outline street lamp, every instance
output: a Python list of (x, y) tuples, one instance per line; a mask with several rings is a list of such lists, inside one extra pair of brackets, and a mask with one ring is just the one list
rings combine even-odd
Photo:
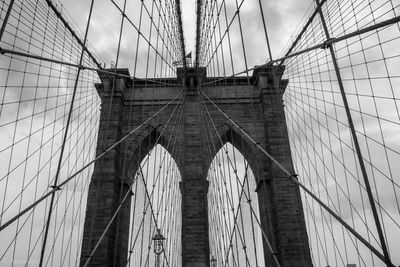
[(159, 229), (157, 229), (157, 233), (153, 236), (152, 240), (154, 241), (154, 252), (156, 255), (156, 267), (159, 267), (160, 265), (160, 254), (163, 253), (164, 249), (163, 244), (165, 239), (163, 235), (161, 234), (161, 230)]
[(216, 266), (217, 261), (215, 257), (212, 255), (211, 257), (210, 264), (211, 262), (211, 267), (216, 267), (217, 265)]

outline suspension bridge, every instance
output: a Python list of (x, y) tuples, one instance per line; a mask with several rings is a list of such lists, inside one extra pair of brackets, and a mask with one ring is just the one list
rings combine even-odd
[[(107, 0), (99, 1), (3, 0), (0, 11), (0, 266), (313, 266), (399, 266), (400, 262), (400, 141), (400, 2), (396, 0), (308, 0), (300, 1), (216, 0), (176, 1), (164, 0)], [(193, 17), (192, 30), (187, 17)], [(288, 37), (284, 45), (280, 35)]]

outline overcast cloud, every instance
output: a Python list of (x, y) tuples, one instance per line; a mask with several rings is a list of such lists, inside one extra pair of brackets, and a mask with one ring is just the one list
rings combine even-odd
[[(362, 234), (370, 239), (373, 246), (380, 246), (366, 231), (365, 222), (369, 224), (372, 233), (376, 235), (367, 198), (363, 190), (364, 184), (360, 175), (352, 141), (328, 50), (318, 50), (288, 61), (285, 77), (290, 80), (284, 98), (294, 160), (301, 180)], [(335, 45), (356, 128), (369, 175), (373, 181), (373, 191), (384, 210), (380, 216), (385, 223), (385, 229), (394, 262), (399, 265), (400, 255), (395, 251), (400, 245), (400, 213), (398, 205), (400, 163), (399, 126), (400, 46), (398, 25), (364, 37), (361, 43), (357, 38)], [(54, 172), (59, 152), (55, 149), (59, 146), (75, 75), (75, 69), (43, 63), (39, 66), (1, 56), (1, 95), (3, 104), (0, 111), (0, 132), (3, 139), (0, 143), (0, 161), (9, 163), (11, 168), (1, 168), (0, 176), (3, 188), (6, 178), (12, 181), (4, 203), (8, 204), (19, 194), (23, 181), (17, 177), (27, 177), (26, 183), (37, 175), (42, 178), (37, 186), (45, 192), (49, 173)], [(99, 112), (99, 100), (95, 92), (89, 90), (98, 79), (95, 73), (84, 72), (80, 87), (78, 104), (74, 114), (72, 132), (69, 142), (72, 154), (64, 161), (68, 168), (63, 169), (62, 177), (66, 178), (93, 156)], [(281, 57), (315, 6), (311, 0), (262, 1), (270, 40), (273, 58)], [(99, 60), (108, 67), (116, 63), (121, 15), (111, 2), (95, 0), (88, 38), (91, 49)], [(313, 214), (314, 220), (307, 220), (313, 253), (326, 254), (330, 260), (316, 259), (315, 266), (334, 263), (333, 258), (337, 257), (333, 242), (335, 237), (342, 253), (344, 244), (349, 246), (349, 263), (364, 264), (357, 259), (352, 240), (346, 233), (342, 236), (342, 229), (337, 222), (333, 222), (308, 199), (303, 206), (306, 214)], [(345, 24), (335, 24), (335, 13), (329, 14), (330, 29), (335, 37), (393, 16), (393, 10), (398, 11), (399, 1), (328, 1), (332, 9), (342, 6)], [(125, 21), (118, 62), (118, 68), (129, 68), (130, 74), (139, 77), (162, 77), (175, 75), (169, 68), (161, 68), (160, 60), (142, 39), (136, 49), (138, 34), (134, 27)], [(257, 0), (246, 0), (240, 10), (248, 67), (263, 64), (269, 59)], [(56, 3), (63, 15), (67, 17), (82, 38), (91, 1), (70, 0)], [(196, 24), (195, 0), (182, 0), (183, 31), (187, 55), (190, 51), (194, 60)], [(235, 73), (245, 69), (242, 46), (237, 19), (231, 27), (232, 51)], [(155, 48), (161, 49), (161, 36), (153, 29), (150, 37), (150, 21), (147, 12), (151, 12), (151, 1), (145, 1), (148, 10), (144, 12), (141, 31)], [(82, 196), (83, 202), (73, 204), (85, 206), (89, 171), (82, 176), (86, 179), (65, 188), (77, 193), (77, 200)], [(322, 40), (322, 31), (317, 22), (299, 46), (308, 47)], [(138, 28), (141, 1), (127, 1), (127, 15)], [(39, 209), (36, 219), (32, 221), (35, 237), (40, 235), (44, 213)], [(42, 156), (33, 151), (41, 147), (50, 162), (40, 172), (36, 164)], [(374, 17), (367, 15), (367, 9), (351, 13), (350, 3), (357, 7), (368, 2), (374, 11)], [(22, 201), (22, 206), (27, 205), (35, 199), (33, 182)], [(228, 53), (229, 48), (225, 37), (223, 45), (227, 67), (226, 75), (232, 74)], [(76, 63), (79, 46), (75, 46), (72, 59), (62, 55), (51, 55), (55, 58)], [(26, 90), (30, 86), (35, 87), (37, 81), (43, 89), (47, 84), (59, 89), (55, 92), (50, 90)], [(228, 21), (234, 14), (236, 9), (234, 1), (227, 1)], [(371, 266), (369, 252), (360, 244), (360, 249), (367, 266)], [(0, 238), (10, 240), (16, 234), (13, 226)], [(15, 124), (15, 119), (41, 113), (33, 121), (26, 120)], [(26, 251), (25, 236), (19, 239), (22, 253), (19, 258), (25, 257)], [(12, 35), (4, 35), (2, 46), (11, 47)], [(8, 75), (8, 68), (21, 71), (25, 66), (32, 76), (18, 72)], [(328, 243), (325, 248), (321, 248), (320, 239), (325, 232), (328, 236)], [(4, 215), (8, 219), (17, 209), (18, 201)], [(91, 131), (89, 135), (77, 129), (82, 123)], [(57, 39), (57, 34), (49, 31), (47, 43)], [(80, 225), (74, 238), (73, 244), (79, 244)], [(27, 47), (23, 41), (16, 40), (16, 48)], [(43, 146), (44, 141), (51, 140), (54, 133), (59, 133), (53, 141)], [(11, 255), (7, 254), (3, 265), (8, 265)], [(38, 133), (27, 139), (27, 135), (36, 129)], [(221, 30), (225, 31), (226, 23), (221, 19)], [(74, 224), (72, 217), (66, 219), (69, 226)], [(31, 47), (29, 51), (39, 54), (40, 50)], [(28, 164), (24, 165), (26, 157), (33, 154)], [(15, 90), (5, 90), (5, 86), (16, 86)], [(51, 125), (44, 131), (40, 131), (41, 125)], [(20, 141), (13, 149), (9, 149), (10, 144)], [(66, 46), (74, 46), (70, 41), (64, 39)], [(341, 235), (330, 235), (331, 228)], [(124, 0), (117, 0), (117, 4), (122, 8)], [(72, 148), (75, 142), (84, 149)], [(2, 253), (10, 242), (1, 245)], [(31, 100), (46, 96), (47, 100)], [(375, 266), (383, 266), (379, 261), (375, 261)], [(26, 100), (20, 105), (11, 103)], [(168, 60), (167, 51), (162, 54)], [(220, 76), (224, 75), (220, 64)], [(58, 97), (48, 98), (51, 93)], [(42, 49), (48, 57), (50, 52)], [(72, 253), (78, 253), (75, 246)], [(38, 79), (37, 72), (43, 74)], [(329, 199), (325, 190), (331, 194)], [(27, 148), (28, 141), (33, 143)], [(4, 18), (3, 9), (0, 18)], [(154, 16), (156, 25), (158, 16)], [(20, 234), (27, 236), (27, 231)]]

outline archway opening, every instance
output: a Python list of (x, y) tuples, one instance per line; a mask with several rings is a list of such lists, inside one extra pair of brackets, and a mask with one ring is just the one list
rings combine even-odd
[[(130, 224), (128, 254), (128, 266), (181, 266), (181, 195), (179, 187), (181, 176), (177, 164), (168, 151), (162, 146), (157, 144), (142, 160), (134, 178), (132, 190)], [(155, 244), (157, 237), (157, 233), (163, 236), (159, 239), (162, 243), (162, 247), (156, 247)]]
[(264, 261), (264, 256), (262, 235), (260, 223), (258, 200), (256, 191), (256, 181), (248, 161), (245, 158), (231, 143), (226, 143), (218, 152), (213, 159), (208, 171), (207, 178), (209, 183), (208, 200), (208, 213), (211, 260), (215, 262), (217, 266), (265, 266)]

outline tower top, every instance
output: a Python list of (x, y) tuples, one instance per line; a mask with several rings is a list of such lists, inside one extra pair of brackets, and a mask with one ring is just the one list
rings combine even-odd
[(193, 67), (183, 68), (184, 67), (180, 67), (178, 68), (177, 69), (177, 75), (178, 81), (182, 84), (184, 84), (186, 88), (190, 89), (194, 89), (195, 88), (202, 83), (206, 82), (206, 68), (204, 67), (196, 67), (198, 68)]

